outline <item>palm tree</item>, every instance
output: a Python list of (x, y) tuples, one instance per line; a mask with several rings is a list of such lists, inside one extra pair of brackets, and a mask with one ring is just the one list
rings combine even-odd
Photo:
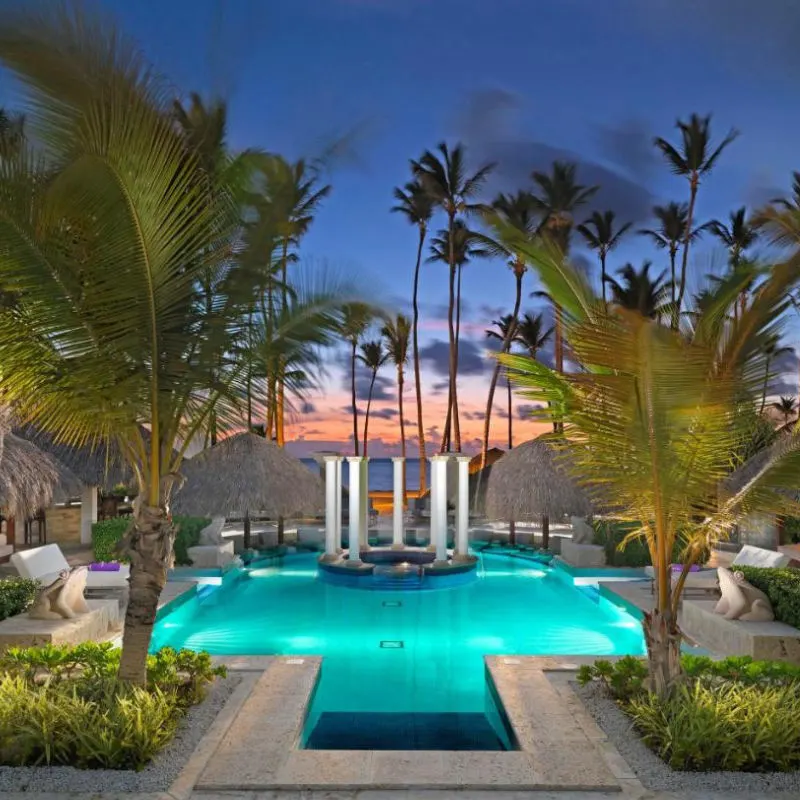
[(680, 133), (681, 141), (677, 148), (662, 137), (657, 137), (654, 141), (655, 146), (660, 150), (674, 174), (686, 177), (689, 183), (690, 193), (687, 216), (687, 225), (683, 245), (680, 284), (672, 317), (672, 327), (677, 329), (686, 288), (686, 277), (689, 248), (694, 217), (696, 198), (701, 177), (709, 174), (723, 151), (739, 135), (735, 129), (731, 129), (725, 138), (715, 149), (711, 150), (710, 124), (711, 116), (701, 117), (693, 112), (688, 122), (677, 120), (676, 125)]
[(789, 396), (781, 396), (780, 400), (772, 403), (772, 407), (782, 415), (784, 420), (784, 426), (788, 426), (790, 419), (797, 413), (797, 403), (796, 398)]
[(11, 113), (0, 107), (0, 158), (12, 158), (17, 155), (25, 140), (25, 136), (24, 129), (25, 119), (23, 115)]
[[(319, 174), (307, 165), (303, 158), (291, 164), (279, 156), (273, 156), (264, 162), (264, 192), (270, 202), (279, 248), (278, 264), (281, 292), (281, 306), (286, 306), (288, 294), (287, 271), (289, 262), (296, 259), (296, 253), (290, 252), (298, 248), (301, 240), (309, 230), (320, 204), (331, 192), (331, 185), (319, 185)], [(277, 445), (282, 446), (285, 442), (285, 393), (283, 377), (278, 377), (274, 419)], [(267, 303), (267, 315), (274, 314), (272, 298)]]
[(342, 309), (342, 316), (340, 333), (348, 342), (350, 346), (351, 395), (353, 420), (354, 455), (359, 457), (358, 412), (356, 390), (356, 363), (359, 343), (370, 325), (374, 317), (373, 309), (367, 304), (360, 302), (350, 302), (345, 304)]
[[(493, 329), (486, 329), (486, 336), (489, 338), (499, 340), (502, 348), (505, 343), (513, 338), (517, 327), (517, 323), (514, 316), (509, 314), (503, 316), (498, 320), (492, 320)], [(512, 409), (512, 394), (510, 381), (507, 381), (508, 426), (508, 449), (513, 449), (513, 435), (512, 422), (513, 418)]]
[[(538, 188), (539, 194), (535, 196), (535, 201), (544, 218), (544, 226), (551, 240), (561, 253), (561, 258), (566, 259), (568, 255), (574, 212), (583, 205), (598, 191), (599, 187), (586, 187), (576, 182), (577, 166), (572, 163), (554, 161), (551, 173), (533, 172), (531, 177)], [(556, 304), (554, 308), (555, 324), (555, 362), (557, 370), (563, 371), (563, 343), (561, 310)]]
[[(520, 191), (515, 195), (499, 194), (492, 204), (492, 210), (488, 217), (490, 225), (512, 226), (524, 239), (530, 240), (538, 234), (539, 220), (533, 199), (529, 192)], [(515, 279), (515, 300), (510, 319), (515, 322), (507, 328), (500, 349), (501, 354), (509, 351), (513, 338), (521, 304), (522, 290), (522, 283), (526, 269), (525, 261), (517, 251), (504, 247), (493, 240), (487, 240), (490, 252), (498, 251), (506, 257)], [(494, 396), (501, 368), (496, 361), (490, 383), (484, 420), (484, 427), (481, 458), (481, 470), (485, 467), (487, 458)]]
[(795, 245), (800, 241), (800, 172), (794, 171), (791, 196), (773, 198), (768, 205), (756, 212), (753, 220), (753, 224), (767, 233), (771, 242), (780, 246)]
[[(746, 483), (724, 484), (727, 492), (720, 494), (720, 483), (729, 475), (732, 455), (751, 439), (752, 428), (738, 411), (744, 405), (754, 409), (760, 393), (761, 345), (787, 307), (786, 297), (800, 277), (800, 254), (774, 266), (742, 319), (732, 322), (716, 341), (701, 337), (693, 340), (634, 311), (605, 310), (581, 272), (534, 245), (526, 247), (529, 263), (534, 264), (546, 291), (565, 309), (565, 324), (577, 370), (567, 375), (511, 354), (501, 357), (525, 396), (540, 408), (550, 401), (563, 407), (565, 436), (552, 436), (553, 445), (566, 448), (563, 464), (592, 495), (598, 507), (613, 507), (618, 517), (635, 525), (629, 537), (645, 541), (656, 575), (654, 608), (644, 615), (643, 625), (647, 649), (650, 689), (665, 696), (681, 677), (678, 610), (688, 573), (699, 558), (744, 515), (751, 513), (794, 514), (800, 506), (785, 490), (795, 486), (800, 463), (800, 437), (788, 437), (771, 451)], [(740, 287), (719, 284), (710, 320), (700, 319), (700, 328), (714, 328), (719, 308), (726, 308)], [(674, 582), (671, 564), (676, 546), (682, 553), (683, 569)]]
[(411, 324), (406, 316), (397, 313), (396, 318), (385, 323), (382, 329), (382, 334), (385, 340), (388, 359), (396, 366), (398, 390), (398, 409), (400, 425), (401, 455), (403, 459), (403, 495), (405, 504), (406, 492), (405, 467), (406, 449), (404, 411), (403, 403), (404, 375), (405, 366), (407, 362)]
[[(456, 219), (451, 229), (441, 229), (431, 241), (429, 263), (439, 262), (454, 265), (456, 273), (456, 284), (453, 302), (455, 311), (454, 341), (456, 360), (456, 375), (457, 377), (458, 353), (460, 334), (462, 269), (474, 258), (481, 258), (490, 256), (490, 251), (485, 245), (485, 238), (468, 229), (462, 219)], [(456, 401), (449, 406), (445, 422), (445, 433), (441, 447), (443, 452), (449, 449), (450, 441), (446, 437), (451, 425), (457, 434), (456, 448), (460, 448), (460, 424), (453, 418), (457, 411), (457, 394)]]
[[(669, 254), (671, 279), (670, 288), (672, 306), (676, 304), (676, 290), (678, 285), (676, 271), (676, 258), (678, 251), (685, 240), (689, 229), (688, 216), (688, 204), (671, 202), (664, 206), (653, 206), (653, 214), (660, 224), (658, 229), (640, 229), (637, 233), (650, 237), (658, 248), (667, 249)], [(706, 225), (695, 228), (690, 235), (690, 241), (695, 241), (705, 229)]]
[(427, 457), (424, 434), (418, 332), (419, 311), (418, 302), (419, 277), (422, 253), (430, 220), (433, 212), (434, 202), (430, 194), (426, 192), (418, 180), (406, 184), (404, 189), (395, 188), (394, 195), (398, 203), (391, 211), (403, 214), (409, 222), (418, 228), (418, 243), (413, 285), (412, 300), (413, 315), (412, 320), (412, 334), (419, 451), (420, 494), (427, 489)]
[[(746, 210), (744, 206), (729, 214), (730, 223), (728, 225), (718, 220), (713, 220), (707, 224), (708, 230), (721, 241), (728, 251), (729, 255), (729, 264), (732, 271), (740, 270), (743, 255), (757, 240), (759, 236), (757, 228), (753, 223), (752, 219), (748, 220)], [(741, 293), (739, 300), (739, 312), (744, 313), (747, 301), (747, 289)], [(733, 313), (737, 313), (735, 304)]]
[(542, 313), (534, 314), (525, 313), (522, 318), (518, 321), (514, 338), (514, 343), (519, 344), (530, 359), (537, 360), (539, 352), (547, 343), (553, 333), (553, 327), (545, 329), (544, 317)]
[(582, 235), (590, 249), (598, 252), (601, 268), (601, 287), (603, 303), (606, 303), (606, 261), (608, 253), (614, 249), (623, 235), (630, 229), (632, 223), (625, 223), (615, 233), (614, 228), (614, 221), (615, 215), (613, 211), (607, 211), (602, 214), (596, 211), (582, 224), (577, 226), (578, 232)]
[(456, 219), (458, 215), (480, 210), (480, 206), (473, 202), (495, 165), (486, 164), (469, 176), (466, 171), (463, 145), (459, 143), (451, 151), (446, 143), (442, 141), (437, 148), (438, 154), (426, 150), (418, 161), (412, 161), (412, 169), (419, 182), (435, 203), (443, 209), (448, 219), (448, 241), (447, 262), (450, 271), (449, 279), (448, 328), (450, 349), (449, 360), (449, 378), (448, 411), (443, 437), (443, 451), (450, 448), (452, 437), (456, 452), (461, 452), (461, 440), (457, 390), (458, 348), (454, 315), (456, 307), (456, 255), (454, 247), (456, 240)]
[[(18, 415), (72, 444), (104, 441), (119, 448), (136, 477), (139, 493), (126, 543), (131, 558), (130, 597), (126, 612), (119, 677), (126, 682), (144, 684), (147, 654), (159, 599), (171, 560), (175, 530), (169, 513), (170, 495), (186, 449), (224, 398), (236, 400), (240, 370), (222, 357), (234, 349), (246, 308), (239, 300), (249, 287), (230, 258), (238, 238), (239, 218), (226, 193), (206, 191), (196, 158), (187, 158), (185, 143), (171, 121), (171, 104), (160, 81), (138, 52), (107, 23), (74, 6), (67, 15), (61, 6), (44, 6), (29, 11), (24, 5), (5, 17), (0, 41), (0, 62), (15, 75), (25, 92), (25, 108), (36, 109), (31, 127), (35, 140), (48, 142), (45, 153), (34, 156), (24, 147), (13, 157), (0, 159), (0, 192), (5, 218), (0, 283), (19, 287), (19, 303), (0, 317), (0, 344), (5, 402), (13, 404)], [(225, 269), (228, 274), (211, 309), (197, 302), (197, 286), (211, 269)], [(216, 380), (211, 388), (207, 378), (214, 367)]]
[(380, 340), (366, 341), (361, 345), (359, 359), (371, 372), (371, 377), (368, 395), (367, 407), (365, 414), (364, 432), (363, 439), (363, 454), (366, 459), (368, 453), (368, 425), (375, 380), (376, 380), (378, 370), (384, 365), (389, 357), (389, 354), (384, 351), (382, 341)]
[(652, 319), (657, 319), (663, 311), (669, 289), (665, 282), (666, 270), (662, 271), (657, 277), (651, 278), (648, 272), (653, 264), (649, 261), (644, 261), (638, 271), (629, 263), (625, 264), (618, 272), (622, 280), (622, 284), (611, 277), (607, 279), (612, 289), (613, 303), (621, 308), (638, 311), (642, 316)]
[(760, 409), (760, 414), (764, 411), (766, 404), (769, 382), (771, 376), (770, 369), (779, 357), (793, 352), (792, 348), (787, 346), (780, 346), (780, 340), (777, 334), (771, 334), (766, 340), (763, 349), (765, 367), (764, 371), (763, 386)]

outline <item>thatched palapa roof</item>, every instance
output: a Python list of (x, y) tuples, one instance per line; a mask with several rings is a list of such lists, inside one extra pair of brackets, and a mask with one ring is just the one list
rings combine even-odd
[(240, 433), (229, 438), (183, 462), (181, 470), (186, 482), (175, 493), (172, 505), (173, 513), (207, 516), (243, 514), (247, 512), (260, 512), (272, 518), (316, 515), (324, 509), (324, 486), (322, 480), (301, 462), (281, 448), (264, 438), (251, 433)]
[(81, 482), (71, 471), (29, 441), (9, 433), (1, 437), (0, 454), (0, 504), (10, 516), (27, 517), (50, 505), (53, 499), (63, 500), (80, 493)]
[(517, 446), (508, 452), (493, 465), (489, 476), (486, 494), (486, 513), (489, 518), (498, 520), (537, 521), (543, 516), (557, 518), (566, 515), (585, 516), (591, 513), (591, 504), (585, 492), (577, 486), (559, 461), (562, 457), (546, 437), (540, 437)]

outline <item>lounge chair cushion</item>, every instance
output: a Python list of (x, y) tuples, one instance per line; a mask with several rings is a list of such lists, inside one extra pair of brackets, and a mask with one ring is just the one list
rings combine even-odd
[(732, 563), (732, 566), (748, 566), (770, 568), (779, 568), (787, 565), (790, 561), (790, 557), (782, 553), (761, 548), (745, 544), (737, 554)]
[(46, 586), (52, 583), (63, 570), (70, 570), (69, 565), (57, 544), (50, 544), (39, 547), (12, 553), (10, 560), (21, 577), (38, 580)]

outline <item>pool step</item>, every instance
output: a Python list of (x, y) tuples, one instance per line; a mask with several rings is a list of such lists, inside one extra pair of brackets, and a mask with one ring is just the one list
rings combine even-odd
[(326, 750), (414, 750), (501, 751), (506, 749), (485, 714), (477, 713), (338, 712), (322, 712), (306, 742), (305, 749)]

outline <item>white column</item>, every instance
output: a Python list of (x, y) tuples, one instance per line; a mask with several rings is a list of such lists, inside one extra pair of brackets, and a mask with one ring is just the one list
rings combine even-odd
[(432, 490), (431, 488), (432, 504), (431, 516), (432, 522), (432, 540), (436, 553), (435, 562), (447, 562), (447, 525), (448, 521), (447, 506), (447, 466), (450, 455), (436, 455), (431, 460)]
[(434, 460), (437, 456), (432, 456), (429, 462), (429, 525), (430, 529), (427, 549), (431, 551), (435, 550), (436, 534), (436, 529), (438, 518), (438, 507), (440, 494), (439, 489), (439, 474), (434, 465)]
[(458, 487), (456, 505), (456, 525), (455, 558), (462, 559), (468, 556), (469, 543), (468, 539), (469, 519), (469, 465), (471, 458), (467, 455), (456, 455), (458, 478)]
[(355, 565), (361, 565), (359, 549), (362, 513), (361, 492), (361, 465), (362, 459), (358, 457), (348, 457), (349, 473), (349, 563)]
[(336, 524), (335, 541), (336, 553), (342, 553), (342, 518), (343, 514), (342, 503), (342, 475), (343, 457), (336, 457)]
[(325, 485), (325, 560), (334, 560), (337, 556), (336, 538), (337, 526), (336, 516), (338, 504), (336, 494), (337, 489), (336, 470), (336, 464), (339, 459), (335, 456), (324, 456)]
[(361, 500), (360, 513), (360, 548), (365, 550), (369, 549), (369, 543), (368, 539), (369, 531), (369, 496), (368, 457), (362, 457), (360, 467), (361, 482), (360, 483)]
[(403, 457), (393, 457), (393, 464), (393, 549), (402, 549), (404, 546), (404, 504), (403, 500), (404, 494), (404, 487), (403, 483), (405, 460)]
[(83, 486), (81, 492), (81, 509), (80, 532), (80, 540), (82, 544), (91, 544), (92, 540), (92, 524), (98, 520), (98, 487), (93, 485), (91, 486)]

